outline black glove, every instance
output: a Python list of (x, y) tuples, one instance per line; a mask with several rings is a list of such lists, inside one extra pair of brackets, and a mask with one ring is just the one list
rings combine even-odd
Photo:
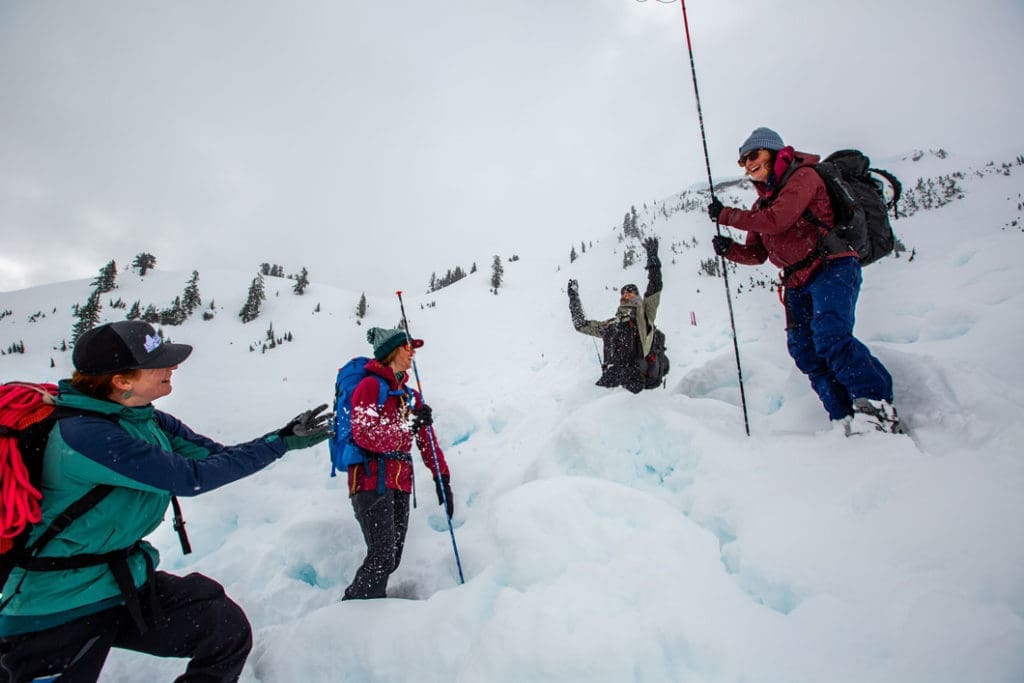
[(734, 243), (734, 239), (721, 235), (715, 235), (712, 239), (712, 243), (715, 253), (719, 256), (725, 257), (728, 252)]
[[(453, 515), (454, 505), (453, 495), (449, 481), (450, 479), (449, 475), (442, 475), (440, 479), (435, 478), (434, 481), (439, 505), (445, 505), (448, 518), (451, 519)], [(442, 486), (443, 488), (443, 496), (442, 493)]]
[(295, 417), (276, 433), (282, 438), (289, 450), (304, 448), (312, 446), (328, 438), (334, 417), (333, 413), (322, 413), (329, 407), (326, 403), (315, 408), (304, 412)]
[(432, 410), (429, 405), (422, 404), (412, 411), (413, 418), (410, 423), (410, 429), (415, 433), (419, 431), (422, 427), (433, 425)]
[(712, 221), (718, 222), (720, 214), (724, 207), (717, 197), (712, 196), (712, 200), (708, 206), (708, 215)]
[(569, 279), (567, 287), (567, 291), (570, 298), (578, 297), (579, 288), (578, 281), (574, 279)]
[(646, 252), (647, 256), (647, 262), (646, 266), (648, 268), (660, 265), (660, 262), (658, 258), (658, 249), (659, 243), (657, 237), (650, 237), (643, 240), (642, 245)]

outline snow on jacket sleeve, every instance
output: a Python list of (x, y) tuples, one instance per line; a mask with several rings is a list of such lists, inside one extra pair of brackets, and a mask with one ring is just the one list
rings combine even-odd
[(132, 488), (158, 490), (185, 497), (197, 495), (250, 475), (282, 456), (286, 449), (282, 439), (271, 436), (232, 446), (224, 446), (194, 432), (174, 417), (154, 410), (156, 423), (169, 441), (171, 450), (134, 436), (105, 418), (86, 416), (58, 421), (60, 434), (66, 445), (86, 458), (109, 470), (109, 476), (98, 475), (97, 482)]
[(592, 336), (598, 337), (602, 337), (609, 323), (605, 321), (586, 320), (581, 302), (578, 296), (571, 296), (569, 303), (571, 317), (574, 327), (578, 332)]
[(360, 381), (353, 393), (351, 422), (352, 430), (352, 438), (355, 444), (373, 453), (381, 453), (410, 452), (413, 437), (405, 427), (399, 414), (397, 397), (388, 396), (382, 409), (378, 412), (377, 403), (381, 381), (376, 377), (367, 376)]

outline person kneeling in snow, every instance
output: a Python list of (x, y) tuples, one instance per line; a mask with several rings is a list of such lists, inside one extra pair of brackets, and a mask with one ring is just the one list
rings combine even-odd
[(151, 325), (141, 321), (117, 321), (97, 327), (80, 336), (73, 349), (74, 375), (60, 382), (55, 405), (72, 414), (58, 418), (46, 442), (42, 468), (42, 520), (31, 532), (30, 543), (37, 543), (74, 502), (92, 498), (93, 504), (49, 541), (23, 566), (15, 566), (2, 589), (3, 599), (0, 617), (0, 680), (97, 681), (111, 647), (160, 656), (188, 658), (187, 670), (178, 680), (235, 681), (239, 677), (252, 646), (252, 630), (244, 612), (215, 580), (195, 572), (182, 577), (156, 570), (160, 553), (143, 539), (161, 524), (174, 496), (196, 496), (255, 473), (292, 450), (310, 447), (327, 439), (333, 415), (322, 413), (326, 405), (304, 412), (279, 429), (245, 443), (227, 447), (193, 431), (175, 417), (152, 407), (155, 400), (172, 393), (171, 375), (192, 351), (189, 345), (164, 342)]
[(646, 238), (642, 243), (647, 255), (648, 282), (643, 298), (639, 297), (639, 289), (634, 283), (621, 287), (619, 305), (614, 317), (604, 321), (586, 320), (579, 297), (578, 281), (574, 280), (568, 282), (569, 307), (573, 325), (578, 332), (603, 339), (604, 351), (601, 376), (595, 384), (605, 387), (622, 386), (635, 394), (646, 388), (657, 388), (668, 370), (668, 362), (664, 354), (664, 335), (654, 327), (654, 322), (660, 302), (662, 277), (657, 238)]
[[(366, 363), (367, 376), (360, 381), (352, 395), (352, 441), (368, 455), (366, 461), (348, 466), (348, 481), (351, 504), (367, 545), (367, 555), (344, 593), (343, 600), (385, 598), (389, 576), (399, 567), (409, 522), (409, 502), (413, 484), (413, 468), (411, 449), (414, 437), (424, 463), (432, 472), (439, 505), (445, 505), (448, 518), (452, 517), (454, 504), (448, 467), (433, 431), (432, 409), (423, 403), (419, 393), (406, 386), (415, 350), (423, 345), (423, 340), (409, 338), (403, 330), (376, 328), (368, 330), (367, 339), (372, 344), (374, 358)], [(381, 379), (387, 384), (387, 396), (382, 407), (378, 410)]]

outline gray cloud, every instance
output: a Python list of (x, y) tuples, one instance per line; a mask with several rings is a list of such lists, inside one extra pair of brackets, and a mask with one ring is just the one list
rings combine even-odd
[[(0, 109), (0, 219), (7, 239), (0, 260), (0, 290), (90, 275), (112, 257), (122, 264), (143, 249), (157, 255), (160, 268), (254, 270), (261, 261), (280, 263), (291, 273), (307, 265), (314, 280), (374, 291), (424, 288), (431, 272), (476, 261), (483, 268), (494, 254), (543, 255), (602, 234), (633, 204), (663, 197), (706, 177), (679, 5), (627, 0), (480, 2), (307, 2), (45, 3), (16, 0), (0, 7), (0, 81), (6, 105)], [(976, 3), (783, 1), (690, 2), (689, 14), (713, 173), (734, 175), (735, 148), (755, 125), (771, 125), (802, 150), (860, 146), (878, 157), (935, 145), (978, 155), (1021, 152), (1015, 72), (1023, 62), (1024, 9), (1014, 0), (982, 0)]]

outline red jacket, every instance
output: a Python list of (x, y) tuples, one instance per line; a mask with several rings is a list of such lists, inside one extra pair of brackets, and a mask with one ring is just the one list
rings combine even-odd
[[(376, 490), (378, 483), (378, 466), (383, 462), (385, 477), (384, 484), (386, 488), (411, 493), (413, 480), (411, 451), (414, 435), (408, 426), (409, 408), (420, 405), (421, 398), (416, 390), (408, 389), (414, 398), (414, 406), (408, 406), (405, 395), (388, 395), (379, 414), (377, 408), (380, 383), (375, 377), (366, 377), (357, 385), (352, 397), (352, 440), (360, 447), (372, 453), (395, 454), (400, 453), (407, 456), (401, 459), (392, 457), (372, 458), (365, 463), (353, 465), (348, 468), (348, 481), (350, 494), (360, 491)], [(433, 478), (438, 478), (431, 449), (436, 456), (441, 475), (449, 475), (448, 468), (432, 427), (423, 427), (415, 434), (416, 444), (424, 463), (431, 470)], [(409, 378), (404, 374), (400, 381), (390, 368), (370, 359), (366, 366), (367, 372), (383, 378), (392, 391), (402, 388)]]
[[(818, 162), (820, 157), (783, 148), (776, 157), (775, 176), (783, 179), (782, 185), (771, 192), (765, 183), (753, 182), (759, 198), (750, 210), (724, 207), (719, 216), (719, 223), (747, 231), (745, 244), (735, 243), (725, 255), (729, 260), (748, 265), (758, 265), (768, 260), (781, 269), (799, 262), (812, 252), (825, 231), (803, 216), (806, 210), (828, 225), (832, 225), (834, 220), (828, 193), (820, 176), (810, 166)], [(789, 276), (782, 284), (787, 287), (798, 287), (808, 282), (821, 266), (823, 260), (819, 258)], [(828, 260), (857, 255), (855, 251), (827, 255)], [(786, 178), (791, 159), (796, 168)], [(760, 209), (763, 200), (770, 200), (770, 204)]]

